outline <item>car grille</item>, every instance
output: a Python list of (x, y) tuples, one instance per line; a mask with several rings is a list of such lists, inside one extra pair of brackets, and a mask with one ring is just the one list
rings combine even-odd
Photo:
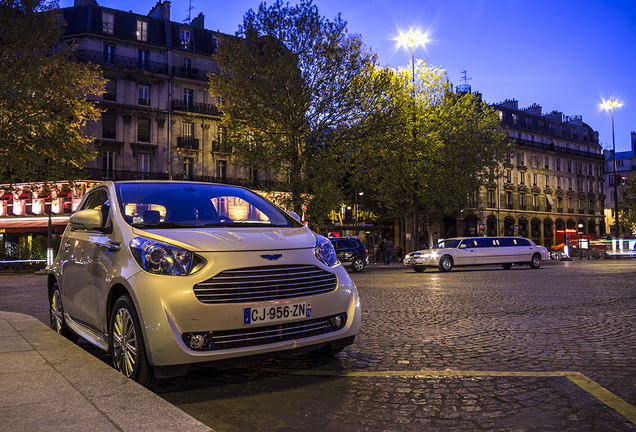
[(218, 331), (212, 332), (212, 341), (214, 345), (214, 349), (227, 349), (275, 343), (292, 339), (299, 339), (318, 335), (330, 332), (333, 329), (329, 326), (327, 318), (322, 318), (298, 322), (279, 324), (261, 327), (241, 329), (241, 330)]
[(245, 302), (264, 301), (284, 299), (323, 293), (335, 290), (337, 281), (335, 275), (312, 265), (282, 265), (278, 266), (263, 266), (226, 270), (209, 279), (194, 286), (194, 292), (198, 300), (207, 304)]

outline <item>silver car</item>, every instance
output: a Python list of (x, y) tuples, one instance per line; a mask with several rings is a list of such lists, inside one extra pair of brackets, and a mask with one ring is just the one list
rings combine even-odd
[(357, 290), (338, 260), (331, 242), (302, 225), (295, 214), (285, 212), (254, 192), (235, 186), (189, 182), (136, 181), (103, 183), (88, 192), (65, 230), (58, 255), (50, 269), (48, 281), (51, 327), (73, 340), (79, 336), (111, 354), (115, 369), (149, 388), (157, 384), (159, 378), (185, 374), (191, 364), (217, 364), (306, 352), (314, 356), (334, 355), (353, 342), (360, 326), (360, 303)]

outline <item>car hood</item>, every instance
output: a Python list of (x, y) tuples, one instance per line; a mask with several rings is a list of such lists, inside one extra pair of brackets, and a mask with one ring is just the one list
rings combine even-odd
[(134, 228), (133, 233), (137, 235), (167, 243), (193, 251), (206, 252), (229, 251), (259, 251), (314, 248), (316, 242), (314, 234), (306, 228), (273, 228), (269, 229), (257, 228), (226, 228), (174, 229), (144, 229)]

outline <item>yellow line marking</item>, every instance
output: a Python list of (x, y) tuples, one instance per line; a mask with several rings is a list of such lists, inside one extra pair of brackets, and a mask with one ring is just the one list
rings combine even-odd
[(468, 371), (446, 370), (431, 370), (409, 371), (347, 372), (312, 370), (300, 370), (288, 371), (276, 369), (259, 369), (264, 372), (280, 374), (304, 376), (362, 377), (462, 377), (565, 377), (592, 396), (636, 425), (636, 408), (600, 385), (578, 372), (563, 371), (545, 372), (517, 371)]

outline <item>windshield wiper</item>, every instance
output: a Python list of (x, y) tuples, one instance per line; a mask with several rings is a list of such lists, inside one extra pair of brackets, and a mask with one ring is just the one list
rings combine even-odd
[(185, 223), (178, 223), (167, 221), (163, 222), (158, 222), (154, 223), (148, 222), (141, 222), (131, 223), (131, 227), (148, 228), (191, 228), (199, 226), (197, 225)]

